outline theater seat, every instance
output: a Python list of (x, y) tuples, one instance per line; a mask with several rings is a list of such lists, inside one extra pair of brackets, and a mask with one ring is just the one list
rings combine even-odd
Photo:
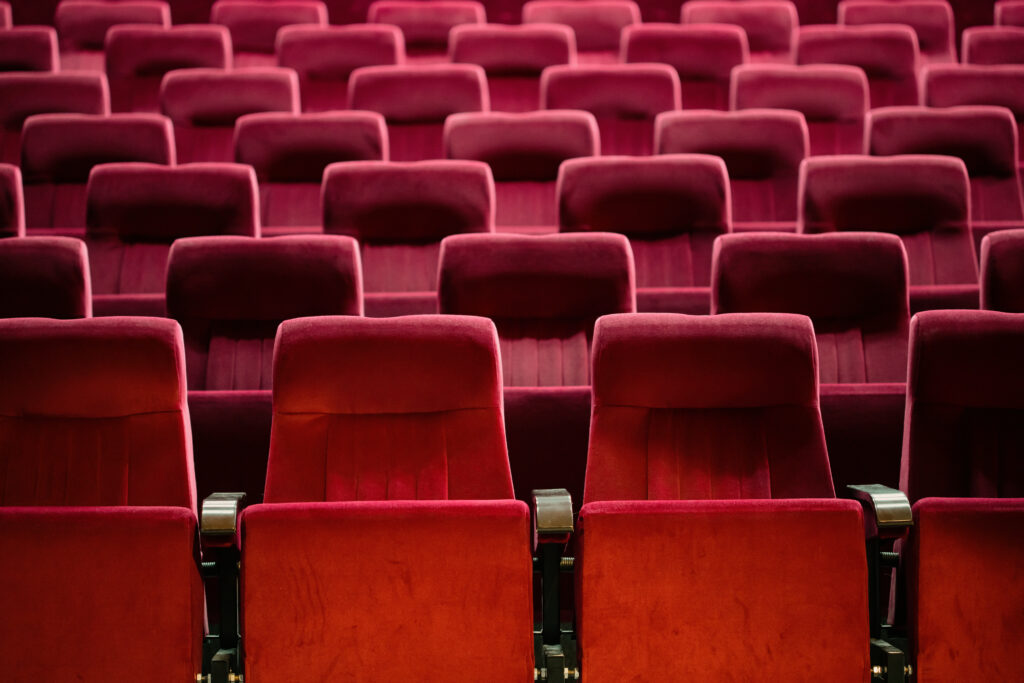
[(91, 290), (88, 259), (84, 243), (77, 239), (61, 237), (25, 237), (17, 239), (0, 240), (0, 318), (36, 317), (55, 318), (82, 318), (91, 316)]
[(296, 115), (287, 113), (261, 113), (245, 115), (237, 120), (235, 134), (235, 161), (250, 165), (255, 169), (260, 185), (262, 224), (267, 234), (282, 231), (320, 232), (322, 214), (320, 193), (324, 169), (331, 163), (345, 161), (386, 160), (388, 156), (388, 142), (386, 125), (382, 116), (373, 112), (353, 111)]
[(86, 234), (93, 280), (95, 315), (163, 315), (167, 257), (173, 240), (200, 235), (231, 235), (258, 236), (260, 227), (256, 178), (252, 168), (234, 164), (190, 164), (174, 167), (132, 163), (99, 165), (90, 175), (87, 196), (88, 205)]
[(888, 2), (884, 0), (842, 0), (838, 5), (838, 24), (845, 25), (902, 24), (910, 26), (917, 35), (921, 58), (924, 63), (951, 63), (957, 61), (955, 43), (955, 22), (952, 8), (948, 0), (902, 0), (898, 3)]
[(373, 0), (367, 11), (367, 24), (385, 24), (397, 26), (402, 32), (410, 61), (420, 63), (445, 62), (449, 45), (449, 33), (454, 27), (467, 24), (478, 25), (486, 23), (486, 11), (483, 4), (474, 0), (430, 0), (426, 2), (419, 0)]
[(11, 6), (9, 2), (3, 1), (5, 2), (0, 2), (0, 29), (6, 29), (12, 27), (13, 24)]
[(306, 24), (325, 26), (328, 22), (327, 6), (318, 0), (276, 0), (272, 2), (257, 0), (215, 0), (210, 9), (210, 23), (226, 26), (231, 34), (236, 64), (241, 67), (271, 66), (275, 64), (275, 42), (279, 28), (289, 25)]
[(745, 31), (749, 44), (751, 62), (793, 63), (795, 34), (799, 25), (796, 7), (787, 0), (748, 0), (742, 3), (714, 0), (687, 1), (682, 5), (681, 18), (683, 24), (701, 24), (712, 23), (737, 25)]
[(710, 306), (711, 246), (717, 236), (731, 231), (731, 206), (728, 176), (724, 162), (719, 158), (698, 154), (673, 154), (647, 158), (609, 157), (578, 159), (564, 162), (560, 169), (558, 187), (559, 224), (562, 232), (593, 231), (616, 232), (628, 236), (636, 265), (637, 305), (639, 310), (707, 314)]
[(104, 71), (104, 49), (106, 34), (114, 26), (126, 24), (144, 24), (167, 28), (171, 26), (171, 9), (169, 3), (162, 0), (121, 0), (114, 2), (103, 0), (62, 0), (57, 4), (54, 21), (61, 43), (62, 50), (61, 61), (64, 69)]
[(579, 109), (591, 112), (597, 119), (601, 134), (602, 154), (648, 155), (652, 153), (654, 119), (660, 113), (680, 109), (680, 84), (678, 75), (672, 67), (664, 64), (617, 64), (602, 66), (553, 66), (545, 69), (541, 78), (541, 109)]
[(621, 33), (624, 28), (642, 22), (639, 6), (632, 0), (530, 0), (522, 4), (522, 24), (561, 24), (569, 26), (574, 31), (580, 64), (612, 64), (618, 61)]
[(0, 163), (0, 238), (25, 236), (25, 211), (21, 172), (17, 166)]
[(728, 169), (731, 189), (734, 227), (737, 231), (770, 230), (794, 231), (797, 217), (797, 188), (800, 164), (809, 155), (809, 140), (808, 127), (803, 115), (796, 111), (750, 109), (730, 112), (700, 111), (685, 111), (659, 115), (655, 127), (655, 150), (657, 154), (698, 153), (723, 157)]
[(556, 184), (560, 164), (568, 159), (595, 156), (601, 152), (597, 120), (588, 112), (569, 110), (553, 110), (522, 113), (468, 113), (451, 115), (446, 121), (444, 133), (445, 149), (447, 158), (475, 160), (489, 164), (495, 180), (496, 196), (496, 224), (499, 230), (510, 232), (544, 233), (558, 231)]
[(124, 318), (65, 321), (22, 319), (0, 321), (0, 426), (4, 447), (0, 452), (4, 481), (0, 491), (0, 580), (6, 591), (0, 610), (5, 632), (0, 642), (0, 677), (9, 681), (50, 680), (112, 680), (124, 676), (129, 642), (146, 654), (147, 678), (154, 681), (192, 681), (200, 673), (203, 630), (203, 593), (196, 553), (197, 524), (181, 333), (174, 321)]
[(735, 110), (758, 108), (790, 109), (802, 112), (807, 123), (811, 154), (858, 154), (862, 152), (865, 129), (865, 117), (869, 108), (869, 91), (867, 78), (861, 68), (844, 65), (810, 65), (798, 66), (757, 64), (733, 69), (731, 88), (731, 108)]
[(489, 167), (482, 162), (439, 160), (418, 162), (345, 162), (331, 165), (325, 171), (323, 189), (323, 224), (325, 233), (347, 235), (360, 241), (367, 315), (377, 317), (436, 312), (438, 255), (443, 237), (464, 232), (494, 232), (494, 184)]
[(1024, 27), (977, 26), (966, 29), (962, 35), (962, 60), (963, 64), (987, 65), (1010, 64), (1024, 64)]
[(981, 272), (980, 283), (981, 309), (1018, 313), (1024, 313), (1024, 230), (1007, 230), (988, 235), (981, 241)]
[(994, 6), (994, 24), (997, 26), (1024, 26), (1024, 1), (1020, 0), (998, 0)]
[(36, 26), (21, 26), (0, 31), (0, 72), (15, 71), (58, 71), (61, 65), (56, 32), (52, 27)]

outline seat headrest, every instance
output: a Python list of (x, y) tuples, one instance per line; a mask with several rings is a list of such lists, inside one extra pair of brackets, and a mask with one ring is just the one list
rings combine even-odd
[(981, 244), (981, 309), (1009, 312), (1024, 312), (1024, 287), (1020, 275), (1024, 270), (1024, 229), (995, 231), (985, 236)]
[(905, 0), (896, 5), (886, 1), (844, 0), (838, 4), (838, 23), (850, 25), (905, 24), (912, 26), (918, 39), (922, 52), (944, 53), (955, 56), (954, 40), (955, 26), (954, 14), (950, 3), (944, 0)]
[(295, 24), (311, 24), (326, 25), (328, 21), (328, 13), (326, 5), (318, 0), (276, 0), (271, 3), (258, 0), (218, 0), (211, 6), (211, 23), (225, 25), (230, 30), (235, 50), (270, 54), (274, 54), (276, 36), (279, 28), (284, 25)]
[(60, 112), (105, 115), (110, 115), (110, 96), (106, 76), (100, 72), (77, 72), (0, 73), (0, 126), (11, 128), (20, 128), (25, 119), (35, 114)]
[(539, 236), (504, 234), (450, 236), (442, 242), (439, 263), (438, 298), (441, 312), (509, 319), (570, 319), (591, 318), (610, 313), (635, 311), (635, 272), (631, 248), (625, 236), (606, 232)]
[(540, 23), (569, 25), (573, 30), (578, 49), (584, 51), (618, 50), (621, 31), (625, 26), (640, 23), (642, 19), (638, 4), (630, 0), (590, 0), (582, 5), (571, 0), (531, 0), (522, 4), (522, 24)]
[(403, 66), (371, 66), (359, 68), (352, 72), (348, 85), (349, 108), (381, 112), (389, 122), (442, 122), (449, 114), (471, 111), (488, 111), (490, 107), (486, 77), (482, 68), (474, 64), (428, 64)]
[(700, 409), (751, 408), (787, 405), (818, 406), (817, 351), (812, 323), (806, 316), (781, 313), (740, 313), (709, 316), (694, 316), (665, 313), (645, 313), (634, 315), (608, 315), (597, 320), (593, 348), (593, 398), (595, 406), (624, 406), (660, 409)]
[(91, 284), (88, 258), (85, 243), (77, 239), (65, 237), (33, 237), (0, 240), (0, 318), (35, 317), (58, 318), (82, 318), (91, 316)]
[(466, 232), (492, 232), (494, 228), (495, 188), (489, 167), (482, 162), (453, 160), (432, 160), (415, 162), (344, 162), (328, 166), (325, 172), (322, 194), (324, 232), (349, 235), (364, 243), (396, 243), (435, 242), (448, 235)]
[(396, 65), (405, 63), (404, 39), (400, 30), (396, 26), (355, 24), (343, 26), (293, 25), (283, 27), (278, 31), (276, 52), (280, 66), (294, 69), (302, 78), (330, 80), (347, 79), (356, 68), (377, 65)]
[(171, 26), (171, 12), (169, 3), (159, 0), (121, 0), (117, 2), (110, 2), (103, 0), (64, 0), (58, 3), (55, 13), (55, 25), (62, 41), (68, 46), (81, 49), (102, 50), (107, 32), (111, 27), (121, 24), (145, 24), (167, 27)]
[(502, 385), (497, 333), (491, 320), (476, 317), (428, 315), (378, 319), (351, 317), (321, 317), (287, 320), (279, 327), (275, 350), (273, 388), (275, 413), (379, 414), (425, 413), (472, 409), (502, 409)]
[(573, 159), (562, 164), (558, 180), (559, 228), (564, 231), (610, 231), (641, 238), (665, 236), (700, 231), (722, 233), (731, 231), (731, 200), (728, 174), (722, 158), (700, 154), (673, 154), (647, 157), (613, 156)]
[(195, 163), (172, 167), (143, 164), (124, 163), (99, 166), (90, 175), (87, 191), (87, 233), (92, 234), (114, 234), (127, 241), (168, 243), (182, 237), (230, 234), (258, 237), (260, 231), (258, 190), (255, 175), (251, 167), (226, 163)]
[(808, 121), (862, 121), (869, 108), (869, 87), (865, 73), (858, 67), (846, 65), (806, 65), (802, 66), (757, 64), (739, 66), (734, 70), (731, 85), (731, 101), (733, 109), (767, 108), (790, 109), (801, 112)]
[(398, 26), (402, 31), (407, 46), (444, 47), (448, 45), (450, 30), (456, 26), (468, 24), (484, 24), (486, 20), (486, 12), (483, 4), (474, 0), (432, 0), (427, 6), (418, 0), (376, 0), (368, 7), (367, 22), (373, 24), (388, 24)]
[(919, 49), (916, 33), (908, 26), (900, 24), (880, 24), (865, 26), (833, 26), (829, 25), (801, 27), (798, 33), (797, 64), (830, 63), (855, 65), (863, 69), (868, 77), (909, 78), (916, 76), (919, 58)]
[(991, 65), (1020, 63), (1024, 62), (1024, 26), (976, 26), (965, 29), (962, 34), (962, 60), (963, 64)]
[(596, 119), (588, 112), (573, 110), (550, 110), (520, 113), (495, 112), (455, 114), (447, 118), (444, 129), (444, 147), (447, 158), (481, 161), (489, 165), (496, 181), (554, 181), (557, 177), (560, 164), (568, 158), (595, 156), (600, 153), (600, 135)]
[(591, 112), (596, 116), (629, 119), (651, 119), (661, 112), (681, 109), (681, 84), (676, 70), (666, 64), (616, 64), (598, 66), (576, 65), (556, 65), (544, 69), (540, 81), (541, 109), (580, 109)]
[(735, 24), (744, 28), (752, 51), (785, 51), (791, 48), (792, 36), (799, 24), (796, 6), (787, 0), (747, 0), (741, 3), (726, 1), (708, 0), (694, 3), (683, 3), (681, 14), (682, 23), (712, 23)]
[(23, 236), (25, 232), (25, 209), (21, 171), (16, 165), (0, 163), (0, 237), (14, 237)]
[(12, 13), (12, 9), (9, 2), (4, 1), (0, 1), (0, 28), (10, 28), (13, 24)]
[(741, 27), (728, 24), (688, 24), (647, 23), (628, 26), (622, 31), (622, 61), (628, 63), (659, 62), (671, 65), (681, 77), (697, 80), (709, 80), (728, 81), (733, 67), (748, 62), (750, 58), (746, 33)]
[(20, 26), (2, 30), (0, 34), (0, 71), (56, 71), (60, 65), (59, 51), (56, 31), (51, 26)]
[(173, 320), (141, 317), (105, 317), (63, 321), (33, 318), (0, 319), (0, 415), (11, 417), (41, 417), (110, 418), (158, 412), (186, 411), (183, 339), (180, 328)]
[(538, 75), (548, 66), (562, 64), (576, 64), (577, 55), (575, 35), (570, 27), (558, 24), (538, 24), (516, 25), (494, 24), (465, 24), (452, 28), (449, 39), (449, 54), (452, 62), (476, 64), (483, 67), (488, 76), (527, 75)]
[(979, 65), (951, 65), (935, 64), (924, 66), (921, 75), (923, 86), (923, 105), (933, 107), (947, 107), (959, 105), (985, 105), (1002, 106), (1011, 110), (1018, 122), (1024, 121), (1024, 65), (1018, 64), (985, 66)]
[(160, 92), (161, 111), (177, 124), (205, 126), (232, 126), (240, 116), (254, 112), (277, 111), (299, 114), (299, 89), (297, 74), (290, 69), (268, 67), (231, 70), (198, 68), (174, 70), (164, 75)]
[(225, 27), (212, 25), (184, 25), (167, 28), (155, 26), (135, 25), (113, 26), (108, 33), (105, 50), (106, 60), (106, 72), (109, 78), (150, 77), (161, 76), (171, 70), (190, 68), (205, 68), (224, 69), (232, 67), (232, 46), (229, 32)]

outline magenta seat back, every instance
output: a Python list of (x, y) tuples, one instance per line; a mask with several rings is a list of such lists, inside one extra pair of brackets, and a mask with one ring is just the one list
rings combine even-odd
[(910, 26), (916, 33), (922, 58), (929, 62), (956, 62), (955, 33), (955, 23), (952, 8), (947, 0), (903, 0), (897, 3), (880, 0), (842, 0), (838, 6), (838, 23), (846, 25), (901, 24)]
[(6, 2), (0, 2), (0, 29), (5, 29), (10, 28), (13, 24), (11, 4), (5, 1)]
[(484, 5), (474, 0), (433, 0), (427, 4), (413, 0), (375, 0), (368, 8), (367, 23), (396, 25), (402, 32), (407, 47), (411, 49), (431, 49), (435, 50), (447, 48), (451, 29), (457, 26), (467, 24), (483, 24), (487, 21)]
[(178, 320), (184, 332), (189, 387), (195, 390), (246, 390), (271, 388), (274, 340), (279, 324), (286, 319), (319, 315), (362, 315), (362, 294), (358, 246), (352, 238), (330, 235), (304, 235), (262, 239), (232, 236), (182, 238), (174, 243), (168, 257), (167, 280), (167, 308), (169, 316)]
[(109, 29), (120, 24), (147, 24), (168, 28), (171, 24), (171, 10), (169, 4), (160, 0), (121, 0), (117, 2), (109, 2), (102, 0), (63, 0), (57, 4), (55, 16), (55, 25), (65, 49), (103, 51), (106, 35)]
[(59, 71), (60, 61), (56, 32), (52, 27), (36, 26), (22, 26), (4, 30), (0, 35), (0, 71)]
[(986, 236), (981, 242), (981, 309), (1018, 313), (1024, 312), (1024, 243), (1024, 229), (997, 231)]
[(593, 407), (584, 504), (598, 501), (834, 497), (818, 401), (817, 357), (811, 320), (801, 315), (756, 313), (707, 316), (645, 313), (632, 316), (608, 316), (597, 321), (593, 357), (594, 378)]
[(1000, 0), (995, 3), (994, 10), (994, 24), (998, 26), (1024, 26), (1024, 1), (1020, 0)]
[(255, 0), (217, 0), (211, 7), (210, 23), (224, 25), (230, 30), (234, 50), (238, 52), (249, 52), (274, 54), (277, 32), (281, 27), (296, 24), (311, 24), (326, 25), (328, 21), (327, 6), (318, 0), (277, 0), (270, 2)]
[(714, 0), (689, 1), (682, 5), (681, 19), (684, 24), (695, 24), (713, 23), (737, 25), (745, 31), (753, 61), (793, 62), (794, 35), (799, 23), (796, 7), (787, 0), (751, 0), (740, 3)]
[(25, 234), (25, 212), (22, 176), (19, 168), (15, 165), (0, 163), (0, 237), (19, 237)]
[(977, 26), (966, 29), (962, 35), (962, 60), (964, 64), (987, 65), (1010, 64), (1024, 64), (1024, 27)]
[(809, 316), (814, 324), (821, 383), (904, 382), (906, 377), (907, 342), (910, 318), (906, 253), (898, 236), (879, 233), (855, 233), (808, 235), (754, 233), (722, 236), (715, 243), (712, 288), (712, 313), (759, 312), (795, 313)]
[(629, 25), (641, 23), (639, 6), (631, 0), (530, 0), (522, 5), (522, 24), (565, 24), (574, 30), (577, 49), (582, 53), (591, 52), (606, 52), (617, 56), (622, 29)]
[(92, 309), (89, 267), (85, 244), (77, 239), (62, 237), (23, 237), (25, 238), (0, 240), (0, 318), (37, 317), (68, 319), (90, 317)]

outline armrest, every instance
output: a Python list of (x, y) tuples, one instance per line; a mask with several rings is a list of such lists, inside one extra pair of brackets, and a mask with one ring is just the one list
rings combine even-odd
[(541, 489), (532, 491), (533, 505), (533, 533), (535, 549), (544, 544), (565, 544), (574, 529), (572, 503), (571, 497), (566, 489)]
[(214, 493), (203, 501), (200, 519), (200, 532), (203, 549), (222, 548), (236, 545), (239, 518), (241, 511), (244, 507), (246, 496), (245, 492), (237, 493)]
[(217, 594), (219, 598), (219, 623), (204, 640), (203, 672), (214, 683), (225, 683), (233, 678), (234, 672), (242, 671), (242, 656), (239, 646), (240, 639), (239, 620), (239, 562), (240, 556), (239, 533), (239, 519), (246, 497), (246, 493), (214, 493), (203, 501), (200, 517), (200, 541), (203, 554), (213, 561), (203, 561), (205, 578), (217, 580), (215, 586), (207, 586), (208, 594)]
[(909, 500), (903, 492), (884, 485), (871, 484), (869, 485), (851, 485), (846, 488), (850, 498), (859, 502), (863, 508), (866, 537), (870, 539), (888, 539), (902, 537), (913, 524), (913, 516)]

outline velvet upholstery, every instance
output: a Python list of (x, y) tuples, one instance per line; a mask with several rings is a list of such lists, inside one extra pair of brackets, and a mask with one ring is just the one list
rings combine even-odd
[(394, 26), (374, 25), (327, 26), (293, 25), (282, 27), (278, 32), (276, 50), (279, 66), (294, 69), (299, 77), (303, 111), (314, 112), (347, 108), (349, 74), (357, 68), (365, 66), (402, 64), (405, 60), (404, 40), (400, 30)]
[(36, 26), (19, 26), (0, 32), (0, 71), (57, 71), (61, 67), (56, 32), (52, 27)]
[(1023, 442), (1021, 380), (1024, 366), (1019, 350), (1024, 337), (1024, 315), (990, 311), (928, 311), (916, 315), (911, 324), (908, 387), (900, 487), (913, 503), (928, 497), (1024, 497), (1024, 469), (1018, 456)]
[(967, 29), (962, 33), (962, 60), (964, 64), (987, 65), (1010, 64), (1024, 64), (1024, 27), (995, 27), (981, 26)]
[(443, 158), (442, 135), (444, 119), (455, 112), (489, 111), (489, 96), (485, 72), (480, 66), (471, 64), (424, 64), (404, 66), (373, 66), (356, 69), (349, 79), (348, 99), (350, 108), (374, 111), (383, 114), (388, 124), (391, 158), (397, 161), (411, 161)]
[(0, 238), (25, 236), (25, 212), (23, 186), (20, 168), (10, 164), (0, 163)]
[(54, 22), (61, 41), (62, 52), (61, 59), (63, 70), (89, 70), (102, 71), (104, 67), (104, 47), (106, 34), (111, 27), (124, 24), (150, 25), (166, 28), (171, 25), (171, 12), (169, 3), (161, 0), (121, 0), (117, 2), (102, 0), (60, 0), (54, 14)]
[(144, 113), (126, 113), (107, 116), (80, 114), (38, 114), (26, 120), (22, 134), (21, 167), (24, 179), (26, 222), (29, 229), (38, 228), (81, 228), (85, 226), (86, 184), (91, 169), (97, 165), (114, 162), (145, 162), (157, 164), (171, 164), (175, 162), (174, 135), (170, 121), (160, 115)]
[(488, 164), (495, 179), (496, 201), (496, 225), (514, 231), (541, 226), (548, 232), (556, 230), (557, 220), (556, 182), (560, 164), (567, 159), (595, 156), (600, 153), (600, 135), (596, 119), (588, 112), (573, 110), (552, 110), (521, 113), (472, 113), (454, 114), (447, 119), (444, 130), (445, 155), (449, 158), (481, 161)]
[(1024, 26), (1024, 1), (1018, 0), (999, 0), (995, 3), (994, 10), (994, 24), (998, 26)]
[(29, 237), (17, 239), (0, 240), (0, 318), (35, 317), (60, 318), (79, 318), (92, 316), (91, 291), (88, 259), (84, 243), (80, 240), (63, 237)]
[(570, 27), (557, 24), (532, 24), (514, 25), (492, 24), (463, 24), (452, 29), (449, 41), (449, 57), (452, 62), (477, 64), (484, 68), (487, 78), (491, 109), (497, 111), (527, 112), (539, 109), (539, 77), (545, 67), (562, 64), (575, 64), (577, 60), (576, 38)]
[(374, 0), (368, 8), (367, 22), (371, 24), (388, 24), (397, 26), (402, 32), (411, 57), (444, 56), (447, 52), (450, 30), (456, 26), (467, 24), (486, 24), (486, 11), (483, 4), (474, 0), (432, 0), (427, 4), (417, 0)]
[(299, 114), (300, 104), (297, 74), (289, 69), (268, 67), (230, 70), (200, 68), (175, 70), (163, 76), (160, 93), (161, 111), (174, 122), (179, 163), (199, 161), (231, 161), (233, 157), (233, 128), (237, 119), (246, 114), (271, 111)]
[(1020, 580), (1020, 568), (1024, 560), (1024, 499), (985, 499), (929, 498), (914, 504), (914, 528), (904, 562), (908, 569), (910, 628), (914, 645), (915, 673), (922, 681), (993, 680), (1016, 680), (1024, 676), (1024, 587)]
[(269, 503), (335, 501), (366, 501), (508, 499), (513, 495), (502, 420), (501, 368), (496, 330), (490, 321), (478, 317), (430, 315), (383, 319), (332, 316), (284, 321), (279, 329), (273, 366), (274, 415), (265, 499)]
[(23, 123), (30, 116), (41, 113), (62, 112), (90, 114), (110, 114), (110, 96), (106, 79), (101, 73), (59, 73), (0, 73), (0, 163), (20, 164), (20, 142)]
[(919, 104), (917, 75), (920, 59), (917, 37), (913, 29), (905, 25), (884, 24), (863, 26), (807, 26), (799, 29), (797, 44), (797, 64), (831, 63), (857, 66), (865, 71), (869, 83), (871, 107)]
[[(625, 680), (640, 667), (653, 680), (788, 680), (795, 667), (810, 680), (866, 682), (869, 677), (867, 569), (864, 556), (861, 514), (856, 502), (832, 500), (728, 501), (643, 501), (587, 503), (581, 513), (582, 559), (577, 561), (579, 643), (582, 670), (589, 681), (600, 683)], [(813, 549), (812, 558), (791, 551), (795, 539)]]
[(210, 23), (225, 25), (230, 32), (238, 66), (269, 66), (274, 64), (275, 44), (278, 30), (283, 26), (294, 25), (328, 25), (328, 14), (326, 5), (319, 0), (276, 0), (272, 2), (257, 0), (217, 0), (211, 5)]
[(597, 118), (601, 134), (602, 153), (643, 155), (652, 153), (653, 123), (656, 116), (662, 112), (680, 109), (680, 81), (675, 69), (665, 64), (615, 64), (594, 66), (553, 66), (545, 69), (541, 78), (541, 109), (580, 109), (591, 112)]
[(731, 206), (728, 175), (722, 159), (706, 155), (673, 154), (653, 157), (606, 157), (569, 160), (561, 165), (558, 186), (559, 225), (562, 231), (605, 231), (621, 233), (629, 238), (636, 266), (638, 309), (642, 311), (708, 313), (712, 244), (717, 236), (731, 231)]
[(952, 8), (947, 0), (901, 0), (898, 4), (884, 0), (842, 0), (838, 5), (838, 23), (845, 25), (902, 24), (910, 26), (917, 35), (922, 61), (926, 63), (956, 62), (955, 23)]
[(598, 320), (594, 337), (593, 368), (593, 408), (584, 504), (596, 501), (830, 497), (834, 496), (819, 409), (817, 357), (812, 324), (805, 316), (776, 313), (741, 313), (711, 316), (646, 313), (633, 316), (607, 316)]
[(668, 64), (676, 70), (681, 82), (681, 102), (688, 109), (712, 109), (725, 110), (729, 108), (729, 88), (730, 74), (733, 67), (750, 62), (750, 52), (745, 31), (741, 27), (727, 24), (647, 24), (630, 25), (622, 30), (621, 61), (625, 63), (659, 62)]
[(751, 312), (797, 313), (809, 316), (814, 324), (821, 383), (904, 382), (906, 373), (909, 315), (907, 256), (898, 235), (850, 232), (814, 235), (760, 234), (728, 235), (715, 242), (712, 287), (712, 313)]
[(807, 123), (800, 112), (766, 109), (752, 109), (732, 112), (700, 111), (685, 111), (659, 115), (655, 127), (655, 150), (657, 154), (697, 153), (723, 157), (728, 169), (732, 196), (733, 216), (737, 229), (770, 228), (794, 231), (797, 214), (796, 199), (800, 164), (809, 155), (809, 135)]
[(110, 86), (111, 106), (114, 112), (129, 111), (160, 112), (159, 92), (162, 79), (167, 72), (177, 69), (194, 68), (226, 69), (233, 66), (231, 38), (226, 27), (210, 25), (191, 25), (168, 27), (137, 25), (112, 27), (107, 37), (105, 67)]
[(323, 190), (324, 232), (352, 236), (360, 242), (368, 315), (389, 315), (397, 312), (436, 313), (437, 264), (441, 241), (445, 236), (465, 232), (494, 232), (495, 186), (489, 167), (482, 162), (439, 160), (416, 162), (345, 162), (329, 166), (325, 172)]
[(793, 63), (794, 38), (799, 22), (796, 7), (787, 0), (749, 0), (742, 3), (717, 0), (702, 0), (698, 2), (686, 2), (682, 5), (681, 18), (683, 24), (704, 23), (733, 24), (743, 28), (748, 38), (751, 61), (759, 62)]
[(505, 385), (538, 387), (587, 385), (590, 380), (590, 351), (594, 321), (603, 314), (635, 312), (635, 271), (629, 243), (625, 236), (605, 233), (547, 235), (454, 235), (442, 241), (437, 294), (441, 313), (487, 316), (495, 320), (501, 341), (502, 369)]
[(249, 505), (262, 503), (265, 485), (272, 419), (272, 392), (268, 390), (228, 390), (214, 391), (189, 391), (188, 399), (193, 440), (197, 491), (199, 499), (204, 499), (212, 493), (227, 491), (246, 492)]
[(0, 29), (4, 29), (11, 28), (13, 24), (12, 13), (12, 9), (10, 3), (6, 1), (0, 2)]
[(320, 193), (324, 169), (332, 163), (345, 161), (384, 160), (388, 159), (388, 138), (384, 118), (375, 112), (353, 111), (339, 111), (298, 115), (274, 112), (250, 114), (239, 118), (235, 128), (235, 161), (253, 166), (260, 184), (262, 223), (264, 227), (289, 226), (304, 226), (319, 231), (321, 220), (321, 202)]
[(810, 141), (810, 154), (858, 154), (862, 151), (866, 117), (869, 107), (869, 90), (867, 78), (861, 68), (844, 65), (759, 65), (743, 66), (733, 71), (731, 87), (731, 108), (735, 110), (754, 108), (772, 108), (796, 110), (803, 114), (807, 123)]
[(189, 389), (228, 390), (271, 389), (273, 346), (278, 325), (285, 319), (316, 315), (362, 315), (361, 275), (357, 242), (351, 238), (334, 235), (304, 235), (264, 239), (236, 236), (209, 236), (178, 239), (171, 247), (167, 268), (167, 312), (181, 324), (185, 339)]
[(999, 231), (986, 236), (981, 243), (981, 259), (980, 296), (982, 309), (1019, 313), (1024, 311), (1024, 242), (1024, 229)]
[(626, 27), (641, 22), (640, 9), (634, 0), (529, 0), (522, 5), (522, 24), (562, 24), (570, 27), (574, 33), (581, 63), (613, 63), (618, 61), (621, 31)]
[(876, 483), (896, 488), (899, 484), (899, 475), (902, 446), (906, 386), (905, 382), (890, 383), (824, 384), (820, 386), (820, 404), (833, 481), (836, 491), (845, 491), (847, 486), (853, 484)]

